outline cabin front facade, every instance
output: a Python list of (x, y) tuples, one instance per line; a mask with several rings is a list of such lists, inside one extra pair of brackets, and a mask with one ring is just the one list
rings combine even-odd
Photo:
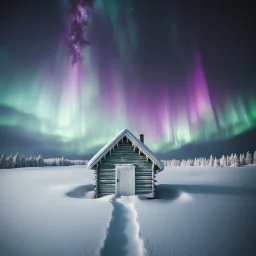
[(144, 136), (140, 135), (140, 140), (133, 135), (129, 130), (125, 129), (118, 134), (97, 153), (88, 163), (87, 169), (93, 169), (95, 174), (95, 183), (94, 190), (95, 198), (111, 194), (124, 195), (144, 195), (150, 198), (155, 198), (155, 174), (164, 169), (163, 163), (156, 158), (152, 152), (144, 143)]

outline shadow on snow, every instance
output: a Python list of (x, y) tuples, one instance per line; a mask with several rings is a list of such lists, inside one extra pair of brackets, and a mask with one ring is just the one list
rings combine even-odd
[[(240, 187), (225, 186), (211, 185), (200, 185), (194, 184), (196, 185), (176, 184), (158, 184), (156, 190), (156, 198), (164, 200), (174, 200), (178, 198), (182, 192), (186, 192), (192, 194), (214, 194), (225, 195), (246, 196), (256, 196), (256, 189), (252, 188)], [(94, 184), (89, 184), (87, 185), (79, 186), (73, 190), (66, 193), (66, 196), (74, 198), (78, 198), (83, 199), (93, 198), (93, 194)], [(122, 207), (121, 204), (114, 200), (113, 199), (112, 203), (114, 207), (120, 205), (119, 207)], [(148, 200), (143, 196), (139, 196), (139, 200)]]
[(186, 192), (190, 194), (206, 194), (204, 195), (211, 194), (227, 195), (240, 196), (256, 196), (256, 189), (251, 188), (237, 187), (226, 186), (210, 185), (197, 185), (175, 184), (158, 184), (156, 190), (156, 197), (157, 199), (168, 200), (172, 200), (176, 199), (180, 196), (181, 192)]
[(86, 199), (93, 199), (93, 192), (94, 186), (93, 184), (90, 184), (86, 185), (80, 186), (71, 191), (67, 192), (66, 195), (66, 196), (74, 198), (84, 199), (88, 198)]

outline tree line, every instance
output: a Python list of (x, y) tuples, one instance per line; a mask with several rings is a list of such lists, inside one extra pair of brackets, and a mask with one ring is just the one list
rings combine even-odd
[(5, 153), (1, 156), (0, 161), (0, 169), (20, 168), (25, 167), (33, 167), (54, 166), (60, 166), (81, 165), (85, 165), (89, 161), (85, 160), (72, 160), (61, 158), (49, 158), (45, 159), (40, 155), (36, 157), (30, 156), (32, 157), (25, 157), (22, 155), (21, 157), (19, 153), (17, 153), (13, 156), (12, 154), (8, 156), (7, 157)]
[(175, 160), (177, 159), (169, 160), (161, 160), (165, 166), (198, 166), (225, 167), (236, 167), (244, 165), (255, 164), (256, 164), (256, 150), (253, 155), (253, 158), (250, 152), (247, 152), (246, 155), (244, 153), (239, 155), (235, 154), (232, 153), (229, 157), (229, 155), (226, 156), (224, 155), (220, 158), (213, 157), (212, 154), (209, 159), (200, 157), (200, 158), (191, 159)]

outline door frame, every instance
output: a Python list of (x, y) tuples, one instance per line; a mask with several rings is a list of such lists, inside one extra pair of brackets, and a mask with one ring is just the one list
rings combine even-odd
[(126, 167), (128, 167), (133, 168), (134, 172), (134, 184), (132, 184), (134, 193), (132, 194), (135, 195), (135, 167), (137, 167), (133, 164), (115, 164), (115, 193), (116, 195), (120, 195), (118, 191), (119, 179), (118, 181), (119, 177), (119, 168)]

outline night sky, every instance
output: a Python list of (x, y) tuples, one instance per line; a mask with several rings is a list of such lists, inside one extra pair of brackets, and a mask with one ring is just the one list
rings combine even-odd
[(62, 0), (12, 1), (2, 0), (0, 4), (0, 152), (13, 153), (19, 152), (28, 156), (42, 154), (44, 158), (63, 156), (67, 158), (88, 159), (122, 129), (127, 128), (137, 136), (142, 132), (145, 136), (145, 142), (161, 159), (184, 158), (214, 155), (219, 157), (223, 154), (239, 153), (256, 150), (256, 20), (252, 1), (226, 1), (106, 0), (95, 0), (89, 17), (86, 35), (91, 44), (83, 48), (82, 62), (71, 64), (65, 39), (69, 28), (68, 1)]

